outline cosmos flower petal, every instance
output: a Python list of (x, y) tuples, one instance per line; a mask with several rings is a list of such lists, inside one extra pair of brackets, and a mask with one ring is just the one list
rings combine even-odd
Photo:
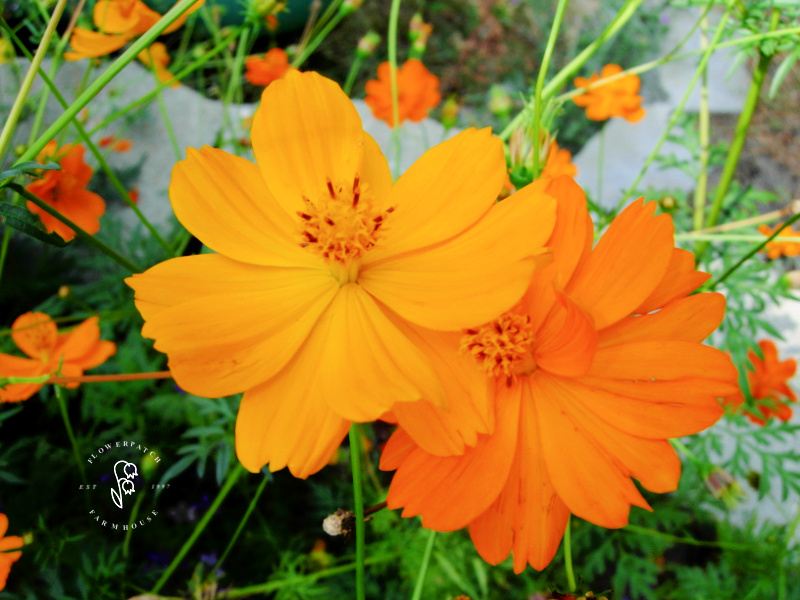
[(573, 299), (587, 308), (595, 318), (595, 326), (599, 330), (631, 314), (653, 291), (663, 278), (672, 255), (674, 228), (668, 215), (652, 217), (657, 203), (645, 203), (639, 200), (629, 205), (612, 223), (590, 255), (578, 267), (566, 290)]
[(593, 244), (594, 228), (588, 212), (586, 195), (571, 177), (563, 176), (553, 180), (546, 189), (546, 193), (558, 199), (556, 223), (551, 237), (547, 245), (553, 249), (554, 267), (558, 273), (557, 287), (563, 287), (570, 279), (580, 261), (588, 256), (592, 249)]
[[(0, 354), (0, 377), (36, 377), (46, 374), (48, 371), (45, 364), (38, 360), (23, 358), (5, 354)], [(44, 384), (30, 383), (19, 383), (15, 384), (11, 384), (0, 390), (0, 402), (13, 402), (25, 400), (29, 398), (41, 388)]]
[(14, 342), (25, 354), (34, 359), (40, 359), (43, 352), (50, 352), (55, 349), (58, 338), (57, 326), (46, 313), (30, 312), (22, 315), (16, 319), (12, 325), (11, 337)]
[(347, 433), (350, 423), (328, 408), (322, 399), (321, 390), (327, 384), (314, 367), (326, 351), (320, 341), (310, 339), (279, 376), (250, 389), (243, 395), (236, 421), (235, 438), (237, 457), (250, 472), (257, 472), (266, 464), (273, 472), (288, 466), (294, 477), (305, 478), (318, 471), (328, 463)]
[(73, 61), (91, 57), (98, 57), (107, 55), (123, 47), (134, 36), (126, 35), (108, 35), (79, 27), (75, 27), (70, 40), (71, 52), (64, 52), (64, 58), (68, 61)]
[(139, 13), (135, 8), (126, 10), (123, 3), (110, 0), (101, 0), (95, 4), (93, 12), (93, 18), (95, 26), (107, 33), (124, 33), (134, 28), (139, 20)]
[(738, 374), (729, 356), (723, 352), (711, 347), (691, 342), (679, 341), (644, 341), (628, 343), (599, 349), (588, 375), (633, 381), (673, 380), (694, 377), (700, 377), (725, 382), (736, 382)]
[(603, 447), (598, 444), (593, 434), (595, 423), (587, 423), (574, 415), (571, 409), (574, 401), (567, 388), (558, 384), (559, 380), (540, 371), (529, 379), (539, 419), (541, 440), (546, 464), (556, 490), (572, 513), (595, 524), (609, 528), (618, 528), (627, 525), (630, 505), (650, 508), (625, 472), (620, 469), (614, 457)]
[(711, 276), (706, 273), (695, 271), (695, 263), (694, 256), (691, 252), (678, 248), (674, 248), (667, 270), (662, 280), (653, 292), (634, 312), (638, 314), (645, 314), (662, 307), (672, 300), (686, 296), (707, 281)]
[(136, 291), (135, 302), (146, 321), (141, 334), (156, 340), (155, 348), (168, 354), (170, 370), (181, 388), (197, 395), (219, 397), (247, 390), (275, 375), (292, 358), (339, 289), (338, 283), (325, 272), (316, 270), (271, 268), (239, 263), (217, 255), (200, 255), (169, 260), (125, 281)]
[(361, 167), (363, 146), (362, 123), (353, 104), (336, 83), (313, 72), (300, 73), (291, 70), (281, 79), (273, 82), (263, 92), (260, 109), (254, 115), (251, 136), (254, 152), (266, 186), (290, 216), (303, 210), (303, 196), (314, 202), (320, 195), (328, 195), (327, 182), (350, 187)]
[(397, 208), (387, 223), (386, 244), (371, 251), (367, 261), (372, 262), (444, 241), (462, 232), (480, 220), (492, 207), (502, 186), (506, 169), (501, 141), (487, 128), (482, 130), (469, 129), (430, 149), (411, 166), (396, 182), (386, 203)]
[(297, 228), (296, 220), (289, 217), (269, 194), (258, 167), (246, 160), (214, 148), (204, 147), (199, 151), (191, 148), (187, 149), (187, 159), (179, 162), (174, 167), (169, 192), (172, 205), (178, 219), (186, 228), (210, 248), (230, 258), (251, 264), (277, 266), (319, 266), (319, 262), (309, 253), (304, 251), (292, 234)]
[(678, 299), (671, 302), (657, 312), (645, 315), (628, 317), (605, 329), (599, 334), (599, 346), (603, 347), (641, 341), (656, 340), (679, 340), (691, 342), (702, 342), (721, 324), (725, 311), (725, 297), (717, 293), (704, 293)]
[(413, 452), (418, 446), (404, 429), (397, 428), (386, 443), (381, 453), (380, 461), (379, 465), (380, 469), (385, 471), (396, 470)]
[(394, 476), (387, 500), (389, 509), (404, 507), (402, 517), (421, 515), (423, 527), (443, 531), (450, 531), (464, 527), (489, 507), (502, 489), (513, 460), (517, 436), (520, 399), (509, 392), (500, 394), (497, 400), (497, 410), (495, 435), (481, 436), (475, 448), (468, 448), (462, 456), (442, 457), (433, 456), (420, 449), (413, 450), (399, 467)]
[(447, 402), (442, 384), (423, 353), (393, 324), (376, 303), (359, 285), (343, 285), (311, 336), (326, 337), (325, 351), (316, 367), (326, 382), (323, 393), (329, 407), (345, 418), (355, 421), (369, 421), (377, 419), (396, 402), (416, 401), (424, 398), (435, 404), (442, 405)]
[(537, 345), (535, 355), (536, 364), (541, 368), (551, 373), (572, 377), (582, 375), (588, 371), (592, 363), (597, 345), (597, 336), (591, 316), (578, 305), (563, 294), (557, 293), (557, 300), (544, 324), (536, 334), (541, 341)]
[[(525, 187), (497, 205), (475, 226), (452, 240), (421, 252), (407, 254), (364, 267), (359, 282), (367, 291), (410, 322), (435, 330), (456, 330), (475, 326), (489, 321), (515, 304), (524, 292), (534, 267), (534, 257), (551, 233), (555, 218), (555, 202), (550, 196), (527, 192)], [(520, 228), (519, 223), (531, 224)]]
[(72, 329), (71, 331), (59, 335), (57, 347), (66, 360), (72, 360), (81, 357), (91, 351), (94, 346), (100, 341), (99, 317), (91, 317)]
[(382, 151), (377, 143), (369, 133), (363, 131), (363, 156), (360, 174), (361, 179), (367, 184), (364, 193), (376, 199), (376, 204), (380, 209), (384, 210), (390, 206), (390, 195), (393, 183), (391, 172), (387, 161)]

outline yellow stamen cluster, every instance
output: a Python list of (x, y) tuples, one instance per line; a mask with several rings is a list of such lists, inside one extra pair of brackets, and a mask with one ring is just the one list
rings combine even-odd
[(313, 202), (304, 196), (305, 210), (297, 213), (301, 220), (301, 246), (311, 249), (326, 259), (347, 264), (353, 259), (360, 258), (377, 243), (385, 226), (386, 220), (394, 208), (381, 211), (375, 208), (370, 197), (364, 194), (357, 177), (351, 186), (335, 185), (329, 180), (327, 184), (327, 192)]
[(497, 319), (477, 328), (464, 330), (459, 353), (471, 355), (487, 373), (497, 377), (503, 374), (509, 378), (521, 373), (532, 371), (535, 367), (531, 353), (534, 337), (529, 316), (506, 312)]

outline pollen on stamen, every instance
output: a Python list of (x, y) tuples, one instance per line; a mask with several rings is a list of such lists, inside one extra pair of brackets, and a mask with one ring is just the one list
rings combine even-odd
[(483, 370), (495, 377), (504, 376), (509, 383), (533, 365), (532, 349), (535, 338), (528, 316), (507, 311), (496, 320), (478, 327), (464, 330), (459, 352), (464, 355), (472, 356)]

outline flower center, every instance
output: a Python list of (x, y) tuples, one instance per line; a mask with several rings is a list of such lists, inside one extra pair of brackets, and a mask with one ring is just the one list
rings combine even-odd
[(532, 349), (535, 338), (530, 323), (530, 316), (507, 312), (497, 319), (473, 329), (466, 329), (462, 338), (459, 353), (472, 355), (484, 371), (496, 377), (502, 374), (509, 378), (522, 374), (530, 373), (537, 367), (533, 358)]
[(360, 258), (377, 243), (381, 236), (388, 215), (394, 211), (393, 207), (381, 211), (375, 208), (369, 195), (365, 195), (357, 176), (351, 186), (335, 185), (328, 179), (327, 184), (328, 193), (322, 195), (314, 201), (304, 197), (305, 210), (297, 213), (301, 220), (300, 234), (302, 247), (308, 248), (329, 261), (335, 261), (346, 264)]

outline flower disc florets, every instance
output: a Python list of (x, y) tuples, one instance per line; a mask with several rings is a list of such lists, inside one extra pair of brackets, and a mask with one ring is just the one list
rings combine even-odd
[(493, 376), (505, 375), (510, 378), (516, 375), (531, 372), (535, 367), (532, 355), (532, 347), (535, 340), (528, 315), (522, 315), (507, 311), (497, 319), (479, 327), (465, 330), (459, 352), (473, 356), (481, 368)]

